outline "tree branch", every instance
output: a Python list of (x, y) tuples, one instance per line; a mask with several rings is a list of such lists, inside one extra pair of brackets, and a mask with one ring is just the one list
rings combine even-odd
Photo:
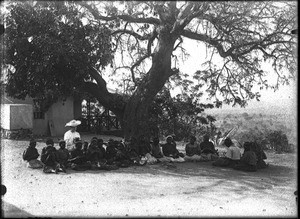
[(113, 32), (112, 31), (112, 35), (120, 33), (126, 33), (131, 35), (138, 39), (144, 41), (142, 40), (147, 40), (151, 38), (152, 36), (153, 35), (149, 34), (143, 36), (133, 31), (124, 29), (119, 29), (121, 30), (117, 30)]
[(156, 24), (156, 25), (160, 24), (160, 20), (152, 17), (146, 18), (138, 18), (128, 15), (124, 15), (108, 16), (104, 16), (100, 15), (98, 10), (94, 8), (86, 2), (84, 1), (78, 1), (76, 3), (84, 7), (93, 15), (95, 19), (107, 21), (112, 21), (118, 19), (118, 18), (128, 22), (135, 23), (143, 23)]
[(183, 31), (181, 35), (188, 38), (205, 42), (217, 48), (218, 52), (219, 52), (220, 56), (224, 58), (228, 56), (228, 55), (227, 51), (226, 53), (222, 45), (216, 40), (203, 34), (197, 33), (191, 32), (193, 31), (183, 30)]

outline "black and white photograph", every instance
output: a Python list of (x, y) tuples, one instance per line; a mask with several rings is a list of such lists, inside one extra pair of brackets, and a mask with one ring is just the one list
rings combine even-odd
[(0, 81), (1, 137), (0, 145), (1, 165), (1, 217), (6, 218), (130, 218), (136, 217), (217, 218), (249, 217), (260, 218), (298, 218), (298, 184), (297, 180), (298, 124), (298, 1), (61, 1), (5, 0), (0, 3), (0, 45), (1, 77)]

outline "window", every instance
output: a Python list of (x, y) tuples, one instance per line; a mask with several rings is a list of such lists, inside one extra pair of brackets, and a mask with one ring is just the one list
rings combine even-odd
[(33, 102), (33, 115), (34, 119), (43, 119), (45, 118), (45, 114), (42, 109), (42, 104), (43, 100), (39, 99), (34, 99)]

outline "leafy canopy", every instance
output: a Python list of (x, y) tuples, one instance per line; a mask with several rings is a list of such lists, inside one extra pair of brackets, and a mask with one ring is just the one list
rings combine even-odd
[(19, 98), (25, 98), (27, 94), (31, 97), (54, 99), (58, 97), (66, 97), (74, 92), (77, 92), (83, 81), (87, 81), (92, 80), (88, 72), (90, 65), (98, 69), (103, 67), (110, 63), (113, 56), (111, 45), (110, 30), (103, 25), (84, 22), (85, 14), (72, 4), (55, 1), (51, 2), (38, 1), (34, 3), (30, 2), (17, 2), (9, 6), (10, 15), (7, 18), (5, 40), (6, 44), (4, 62), (11, 65), (15, 68), (15, 72), (8, 75), (9, 79), (7, 89), (9, 95)]
[[(9, 93), (15, 96), (20, 97), (41, 95), (48, 90), (58, 95), (65, 95), (71, 92), (85, 80), (91, 79), (86, 70), (94, 66), (97, 70), (111, 62), (113, 52), (116, 58), (113, 62), (113, 73), (109, 75), (112, 80), (119, 85), (123, 92), (129, 95), (133, 94), (143, 79), (148, 77), (151, 67), (157, 62), (153, 58), (160, 50), (160, 40), (171, 36), (177, 38), (173, 49), (170, 69), (179, 68), (169, 79), (166, 84), (167, 88), (182, 87), (183, 93), (188, 93), (193, 100), (200, 100), (205, 92), (217, 107), (224, 102), (245, 106), (247, 100), (260, 97), (259, 93), (253, 90), (254, 85), (276, 89), (281, 84), (287, 83), (291, 78), (295, 78), (296, 66), (296, 36), (290, 33), (296, 26), (296, 2), (291, 1), (283, 2), (262, 1), (234, 2), (229, 1), (215, 2), (174, 1), (166, 2), (115, 1), (113, 2), (103, 1), (38, 2), (34, 3), (14, 3), (10, 10), (10, 14), (7, 19), (7, 63), (13, 65), (17, 71), (11, 75), (8, 88)], [(204, 64), (192, 76), (180, 71), (179, 60), (189, 53), (184, 47), (184, 42), (187, 38), (206, 45), (206, 60), (198, 60)], [(266, 61), (272, 64), (277, 82), (273, 87), (264, 77), (270, 73), (260, 68)], [(98, 87), (103, 84), (97, 78)]]

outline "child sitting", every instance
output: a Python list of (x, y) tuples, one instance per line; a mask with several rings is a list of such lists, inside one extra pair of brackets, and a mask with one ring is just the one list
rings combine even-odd
[(190, 138), (190, 142), (187, 144), (186, 144), (185, 148), (186, 154), (187, 156), (200, 155), (201, 151), (201, 150), (200, 146), (196, 143), (196, 138), (195, 136), (191, 136)]
[(204, 135), (203, 140), (204, 141), (200, 143), (200, 147), (202, 155), (203, 153), (206, 154), (217, 154), (217, 150), (216, 152), (214, 145), (210, 140), (209, 142), (209, 135)]
[(60, 140), (62, 141), (59, 141), (59, 145), (60, 147), (57, 151), (57, 155), (58, 161), (62, 169), (65, 170), (67, 167), (67, 163), (70, 156), (69, 152), (66, 148), (66, 142), (64, 140)]
[(234, 169), (239, 170), (253, 172), (257, 171), (257, 157), (254, 151), (253, 152), (253, 147), (252, 143), (248, 142), (245, 142), (244, 145), (244, 152), (241, 158), (239, 163), (235, 166), (234, 165)]
[(91, 163), (89, 162), (88, 161), (82, 150), (82, 141), (79, 139), (78, 138), (75, 142), (75, 149), (71, 151), (70, 155), (70, 159), (67, 161), (70, 162), (71, 166), (72, 169), (75, 170), (79, 171), (80, 170), (84, 170), (91, 169)]
[(174, 140), (172, 136), (168, 136), (166, 140), (166, 143), (162, 145), (162, 150), (164, 155), (167, 157), (174, 158), (170, 160), (172, 161), (175, 162), (183, 162), (185, 161), (183, 157), (185, 156), (177, 150), (175, 141)]
[(117, 152), (116, 145), (113, 139), (109, 139), (108, 144), (107, 142), (106, 152), (105, 156), (108, 164), (112, 164), (115, 161)]
[(158, 137), (154, 137), (152, 141), (151, 148), (151, 155), (156, 158), (163, 158), (163, 154), (161, 148), (161, 146), (159, 142), (159, 138)]
[(102, 155), (100, 156), (104, 159), (105, 159), (105, 155), (106, 151), (103, 145), (104, 145), (104, 143), (103, 139), (97, 139), (97, 143), (98, 147), (100, 150)]
[(46, 140), (46, 147), (45, 147), (42, 149), (41, 160), (44, 164), (44, 167), (43, 172), (46, 173), (54, 173), (63, 172), (66, 170), (63, 170), (60, 166), (58, 161), (56, 148), (54, 147), (54, 143), (52, 139), (50, 138)]
[(88, 143), (89, 142), (85, 141), (83, 143), (83, 149), (82, 150), (84, 155), (87, 156), (88, 147)]
[(99, 167), (100, 155), (102, 159), (103, 157), (102, 153), (98, 146), (97, 138), (92, 138), (91, 142), (88, 147), (86, 155), (88, 161), (90, 161), (92, 165), (92, 169), (96, 169), (94, 168)]
[(43, 163), (39, 160), (37, 159), (39, 156), (39, 154), (36, 148), (36, 141), (33, 139), (31, 139), (28, 147), (23, 153), (23, 160), (24, 160), (28, 162), (27, 166), (30, 168), (36, 169), (41, 168), (43, 167)]

